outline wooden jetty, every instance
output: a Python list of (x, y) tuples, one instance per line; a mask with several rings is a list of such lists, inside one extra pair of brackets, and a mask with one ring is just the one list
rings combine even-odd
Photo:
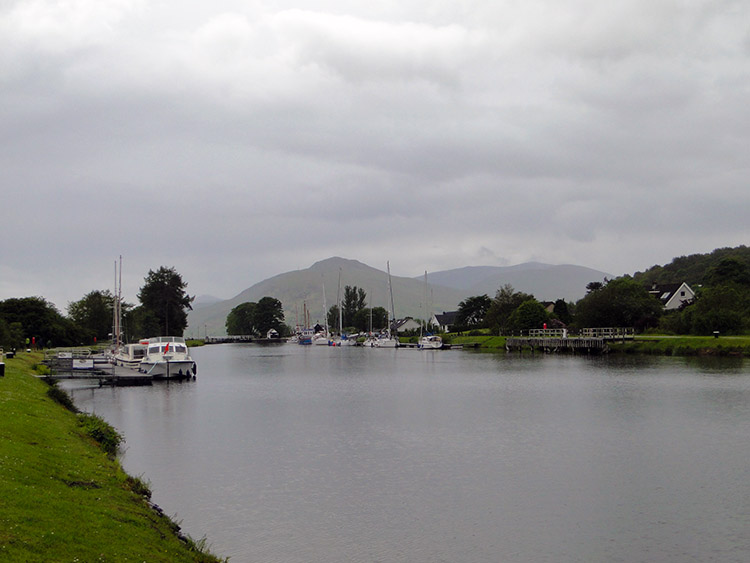
[(582, 337), (558, 338), (529, 337), (523, 338), (511, 337), (506, 339), (506, 352), (517, 351), (521, 352), (525, 349), (529, 349), (533, 352), (537, 350), (547, 353), (567, 353), (600, 354), (606, 353), (610, 350), (606, 339), (602, 338)]
[[(94, 354), (86, 350), (74, 350), (72, 351), (59, 351), (47, 354), (43, 363), (49, 367), (51, 374), (40, 376), (41, 378), (55, 380), (86, 380), (97, 382), (99, 386), (137, 386), (152, 385), (155, 376), (141, 373), (134, 369), (114, 365), (102, 354)], [(173, 380), (184, 379), (186, 378), (171, 378)]]

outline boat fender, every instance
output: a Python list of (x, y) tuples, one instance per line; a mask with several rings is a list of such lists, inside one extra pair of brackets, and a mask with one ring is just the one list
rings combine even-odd
[(197, 364), (194, 362), (192, 366), (193, 371), (193, 375), (194, 377), (197, 376)]

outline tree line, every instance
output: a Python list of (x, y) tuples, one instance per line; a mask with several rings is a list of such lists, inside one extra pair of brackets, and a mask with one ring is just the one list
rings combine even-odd
[[(559, 299), (553, 305), (551, 311), (532, 295), (516, 291), (509, 285), (500, 288), (493, 299), (486, 295), (470, 297), (460, 303), (455, 330), (490, 329), (493, 333), (510, 334), (545, 327), (578, 330), (584, 328), (607, 327), (628, 327), (640, 332), (648, 330), (676, 334), (709, 335), (717, 331), (723, 334), (741, 334), (750, 331), (750, 257), (747, 261), (723, 254), (694, 282), (695, 298), (682, 304), (679, 309), (666, 311), (658, 298), (649, 291), (651, 284), (643, 282), (654, 278), (649, 275), (625, 276), (588, 284), (586, 296), (573, 304)], [(678, 259), (680, 271), (684, 271), (686, 260)], [(659, 267), (659, 272), (662, 276), (667, 269)]]
[[(54, 305), (42, 297), (13, 298), (0, 301), (0, 345), (9, 349), (25, 348), (33, 345), (39, 347), (68, 347), (93, 344), (113, 340), (114, 311), (117, 298), (111, 290), (93, 290), (78, 300), (68, 304), (65, 316)], [(193, 298), (186, 293), (187, 284), (175, 269), (163, 266), (155, 270), (150, 270), (137, 294), (139, 305), (121, 302), (122, 320), (121, 341), (126, 342), (136, 342), (142, 338), (165, 335), (182, 336), (187, 325), (187, 311), (191, 309)]]

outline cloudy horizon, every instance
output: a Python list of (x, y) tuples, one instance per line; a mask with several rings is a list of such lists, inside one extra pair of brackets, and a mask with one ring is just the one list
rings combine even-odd
[(606, 3), (566, 0), (371, 3), (316, 0), (304, 3), (218, 0), (213, 3), (129, 0), (11, 0), (0, 5), (0, 121), (3, 248), (0, 264), (0, 299), (41, 294), (61, 310), (91, 290), (113, 288), (113, 263), (122, 255), (124, 297), (132, 302), (148, 271), (173, 266), (187, 283), (190, 295), (210, 294), (227, 299), (266, 278), (334, 256), (349, 258), (405, 276), (472, 265), (507, 266), (531, 261), (579, 265), (619, 275), (670, 262), (675, 257), (748, 243), (750, 136), (750, 4), (734, 1), (619, 1)]

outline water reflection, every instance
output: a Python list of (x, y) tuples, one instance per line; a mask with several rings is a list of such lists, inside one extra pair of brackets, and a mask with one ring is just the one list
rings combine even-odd
[(206, 534), (216, 551), (237, 561), (468, 561), (625, 561), (746, 560), (750, 554), (747, 460), (750, 456), (750, 381), (746, 366), (674, 358), (622, 357), (519, 356), (471, 351), (434, 352), (281, 346), (226, 345), (193, 350), (201, 369), (198, 380), (190, 384), (75, 392), (78, 406), (101, 413), (126, 434), (128, 449), (123, 460), (127, 470), (151, 480), (158, 504), (177, 514), (193, 537)]

